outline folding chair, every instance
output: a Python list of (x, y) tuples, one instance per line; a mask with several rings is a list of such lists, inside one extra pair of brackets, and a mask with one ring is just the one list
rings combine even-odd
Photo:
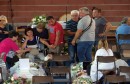
[(120, 76), (114, 75), (107, 75), (105, 78), (105, 84), (109, 83), (107, 82), (112, 83), (117, 83), (117, 84), (121, 83), (125, 83), (126, 81), (126, 79), (124, 75)]
[[(130, 59), (130, 44), (124, 43), (120, 45), (118, 45), (118, 51), (120, 52), (121, 58), (125, 60)], [(118, 44), (120, 40), (130, 40), (130, 34), (118, 34)]]
[(119, 66), (119, 75), (124, 74), (122, 75), (126, 75), (126, 81), (129, 82), (130, 82), (130, 67), (128, 66)]
[(35, 84), (40, 83), (38, 84), (43, 83), (48, 83), (53, 84), (54, 81), (52, 76), (33, 76), (32, 79), (32, 83)]
[[(54, 82), (64, 82), (71, 83), (71, 79), (70, 68), (65, 66), (57, 66), (53, 67), (50, 67), (50, 72), (54, 79)], [(65, 75), (66, 76), (63, 75), (64, 73)], [(63, 78), (62, 79), (62, 77), (63, 77)], [(68, 77), (69, 77), (69, 78), (68, 79)]]
[(70, 61), (70, 57), (67, 55), (58, 56), (60, 55), (54, 55), (52, 60), (50, 61), (55, 62), (57, 62), (61, 64), (64, 64), (65, 66), (65, 63), (69, 65), (69, 63), (66, 63)]
[[(107, 71), (114, 71), (115, 73), (116, 69), (115, 58), (114, 56), (97, 56), (97, 83), (98, 81), (98, 71), (99, 71), (103, 72), (104, 77), (106, 74), (104, 72)], [(99, 62), (102, 63), (113, 63), (114, 67), (111, 69), (98, 69), (99, 64), (98, 66)], [(108, 65), (108, 67), (109, 67), (109, 66)]]

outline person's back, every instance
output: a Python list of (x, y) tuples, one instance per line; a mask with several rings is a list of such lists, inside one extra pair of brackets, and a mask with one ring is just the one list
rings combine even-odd
[(128, 17), (127, 17), (123, 18), (122, 22), (123, 21), (121, 25), (116, 29), (116, 36), (117, 42), (119, 45), (123, 43), (127, 43), (130, 44), (130, 40), (119, 40), (119, 44), (118, 41), (118, 34), (130, 34), (130, 25), (129, 27), (130, 23), (130, 18)]
[[(113, 54), (112, 50), (108, 48), (108, 45), (107, 40), (100, 40), (98, 43), (98, 49), (95, 55), (95, 57), (91, 67), (90, 75), (94, 83), (97, 79), (96, 80), (97, 77), (97, 56), (113, 56)], [(107, 69), (105, 70), (109, 69), (112, 69), (114, 66), (114, 64), (112, 63), (98, 63), (98, 69)], [(98, 79), (99, 79), (103, 76), (102, 72), (98, 71)], [(109, 67), (108, 68), (108, 66), (109, 66)]]

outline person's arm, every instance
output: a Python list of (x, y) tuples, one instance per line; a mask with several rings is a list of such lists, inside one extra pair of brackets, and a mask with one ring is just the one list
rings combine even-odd
[(109, 33), (109, 29), (110, 30), (112, 26), (110, 22), (107, 22), (105, 28), (106, 26), (106, 29), (104, 33), (105, 35), (108, 31)]
[(58, 31), (56, 31), (56, 38), (54, 44), (55, 48), (57, 46), (60, 38), (60, 30)]
[(67, 30), (67, 33), (70, 35), (75, 35), (76, 32), (72, 32), (71, 30)]
[(25, 36), (25, 39), (22, 45), (22, 49), (25, 49), (27, 45), (27, 43), (29, 39), (29, 37), (27, 36)]
[(45, 39), (40, 38), (40, 42), (41, 42), (50, 48), (51, 45), (47, 44), (49, 43), (44, 40)]
[(75, 36), (72, 41), (72, 43), (71, 41), (72, 45), (75, 45), (76, 41), (80, 36), (81, 35), (83, 30), (82, 29), (78, 29), (76, 32)]

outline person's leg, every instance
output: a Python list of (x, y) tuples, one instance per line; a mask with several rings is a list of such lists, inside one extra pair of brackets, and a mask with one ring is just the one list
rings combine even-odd
[(70, 58), (70, 63), (74, 63), (74, 55), (75, 57), (74, 53), (75, 55), (74, 51), (75, 53), (74, 46), (70, 43), (68, 43), (68, 50)]
[(40, 60), (44, 60), (45, 57), (43, 53), (39, 53), (38, 56), (39, 59), (40, 57)]
[(85, 55), (85, 43), (83, 42), (78, 42), (77, 47), (77, 54), (79, 61), (80, 62), (84, 62), (86, 60)]
[(88, 42), (87, 41), (85, 45), (86, 49), (85, 47), (85, 53), (86, 61), (91, 62), (92, 60), (92, 56), (91, 55), (92, 51), (92, 47), (94, 43), (95, 42), (89, 41)]
[(74, 52), (75, 62), (77, 62), (78, 64), (79, 60), (77, 54), (77, 44), (75, 44), (74, 48)]
[(27, 52), (26, 57), (28, 57), (30, 62), (34, 62), (34, 55), (33, 55), (29, 53), (28, 54)]

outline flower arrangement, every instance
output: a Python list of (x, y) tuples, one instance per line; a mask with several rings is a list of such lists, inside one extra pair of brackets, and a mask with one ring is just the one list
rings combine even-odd
[(43, 16), (37, 16), (32, 19), (32, 24), (36, 25), (41, 22), (46, 23), (46, 16), (42, 15)]
[(79, 77), (75, 79), (72, 84), (93, 84), (92, 80), (89, 78), (83, 77)]
[(30, 84), (32, 82), (25, 77), (26, 76), (18, 77), (15, 73), (13, 76), (8, 78), (8, 80), (5, 80), (3, 84)]
[(92, 81), (90, 77), (88, 76), (87, 75), (86, 71), (83, 70), (83, 62), (78, 62), (80, 63), (71, 65), (71, 74), (73, 81), (73, 83), (71, 84), (92, 84)]

